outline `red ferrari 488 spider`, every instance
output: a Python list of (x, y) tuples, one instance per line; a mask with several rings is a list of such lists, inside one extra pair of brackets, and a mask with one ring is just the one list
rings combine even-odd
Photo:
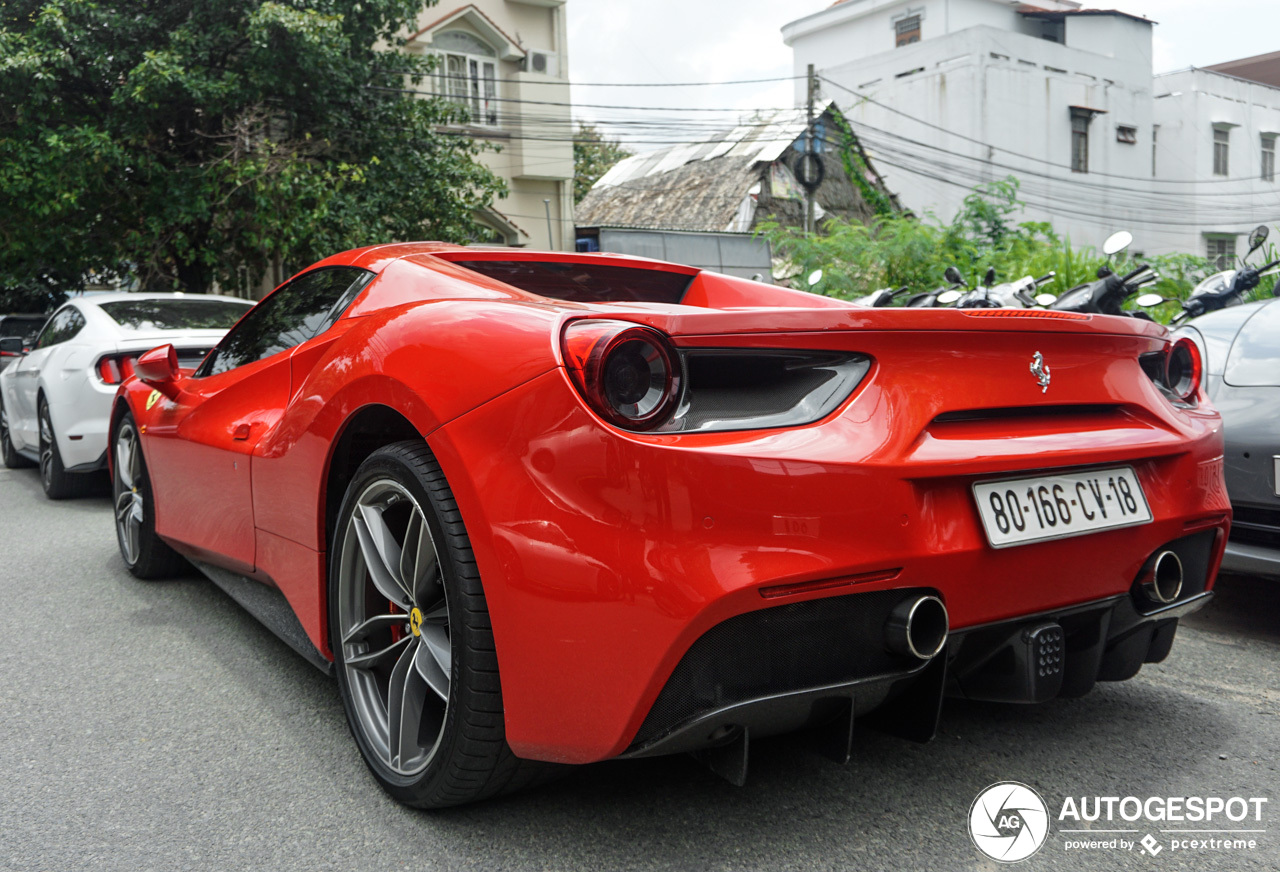
[(856, 721), (922, 741), (934, 735), (944, 695), (1025, 703), (1086, 693), (1098, 680), (1123, 680), (1169, 653), (1179, 618), (1208, 600), (1229, 525), (1219, 417), (1203, 400), (1196, 347), (1141, 319), (1034, 310), (874, 309), (673, 264), (615, 256), (525, 252), (424, 243), (370, 247), (329, 258), (288, 281), (243, 317), (194, 372), (180, 369), (169, 346), (146, 353), (118, 394), (110, 426), (118, 542), (129, 569), (143, 579), (171, 573), (188, 559), (322, 669), (335, 671), (351, 729), (370, 770), (393, 797), (418, 807), (464, 803), (517, 787), (562, 764), (693, 751), (728, 779), (744, 779), (749, 738), (807, 727), (834, 757), (848, 760)]

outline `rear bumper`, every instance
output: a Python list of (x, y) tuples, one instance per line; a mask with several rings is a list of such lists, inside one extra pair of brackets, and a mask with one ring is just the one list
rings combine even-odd
[[(561, 370), (556, 370), (465, 415), (429, 436), (467, 524), (488, 599), (502, 679), (508, 742), (522, 757), (576, 763), (645, 752), (656, 735), (641, 730), (687, 652), (711, 629), (733, 618), (778, 606), (881, 592), (934, 591), (949, 611), (956, 646), (961, 632), (1126, 596), (1148, 557), (1169, 542), (1203, 530), (1210, 541), (1202, 588), (1211, 588), (1231, 513), (1223, 484), (1219, 419), (1210, 409), (1180, 417), (1176, 425), (1117, 415), (1100, 422), (1098, 434), (1071, 433), (1059, 419), (1029, 422), (1022, 433), (996, 439), (966, 422), (916, 434), (884, 410), (889, 399), (870, 378), (843, 411), (815, 425), (785, 431), (647, 436), (621, 434), (588, 414)], [(1145, 525), (995, 550), (988, 545), (972, 498), (972, 483), (1005, 475), (1120, 464), (1133, 465), (1155, 518)], [(919, 663), (901, 671), (818, 679), (775, 691), (807, 693), (822, 684), (856, 682), (861, 700), (887, 699), (898, 682), (917, 675)], [(786, 704), (775, 727), (800, 717)]]
[(1222, 571), (1280, 579), (1280, 549), (1271, 548), (1228, 540), (1221, 565)]
[(1170, 651), (1179, 618), (1201, 608), (1214, 595), (1205, 589), (1216, 534), (1210, 530), (1166, 544), (1184, 559), (1188, 576), (1181, 596), (1169, 605), (1147, 601), (1136, 583), (1128, 594), (955, 631), (932, 663), (924, 663), (890, 653), (883, 643), (887, 614), (897, 602), (936, 592), (922, 589), (859, 593), (765, 609), (731, 618), (706, 632), (684, 655), (623, 756), (641, 757), (711, 748), (746, 735), (754, 738), (821, 724), (846, 712), (860, 716), (884, 707), (875, 720), (892, 731), (922, 740), (933, 735), (942, 695), (1014, 703), (1039, 703), (1058, 696), (1075, 697), (1087, 693), (1098, 680), (1125, 680), (1136, 674), (1144, 663), (1162, 661)]

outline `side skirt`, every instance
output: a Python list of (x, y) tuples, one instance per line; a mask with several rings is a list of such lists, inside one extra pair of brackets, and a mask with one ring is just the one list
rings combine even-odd
[(225, 569), (188, 557), (191, 563), (242, 607), (310, 663), (327, 675), (332, 674), (333, 666), (312, 643), (283, 594), (271, 587)]

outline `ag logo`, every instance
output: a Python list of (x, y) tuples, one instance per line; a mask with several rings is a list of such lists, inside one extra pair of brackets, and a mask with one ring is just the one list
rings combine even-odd
[(1018, 782), (1007, 781), (990, 785), (978, 795), (971, 806), (968, 823), (971, 839), (980, 852), (997, 861), (1009, 863), (1024, 860), (1036, 853), (1043, 845), (1048, 835), (1049, 821), (1047, 807), (1038, 793), (1033, 789)]

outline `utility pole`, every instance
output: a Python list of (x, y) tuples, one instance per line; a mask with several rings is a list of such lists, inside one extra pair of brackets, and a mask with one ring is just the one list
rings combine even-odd
[(546, 215), (546, 219), (548, 236), (548, 250), (554, 250), (555, 248), (552, 227), (552, 222), (549, 198), (544, 198), (544, 207)]
[[(809, 64), (807, 68), (807, 106), (806, 153), (811, 154), (815, 153), (814, 140), (815, 102), (817, 90), (817, 80), (814, 64)], [(815, 221), (815, 188), (810, 186), (806, 185), (805, 235), (813, 234)]]

